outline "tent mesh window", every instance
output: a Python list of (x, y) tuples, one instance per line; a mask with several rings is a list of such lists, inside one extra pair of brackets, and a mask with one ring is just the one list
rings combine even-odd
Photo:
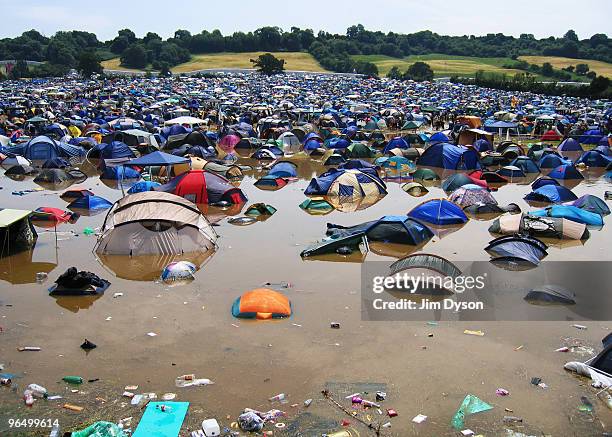
[(420, 268), (424, 267), (454, 278), (461, 275), (461, 270), (444, 258), (435, 255), (427, 254), (419, 254), (415, 255), (412, 255), (394, 262), (390, 267), (390, 276), (410, 268)]

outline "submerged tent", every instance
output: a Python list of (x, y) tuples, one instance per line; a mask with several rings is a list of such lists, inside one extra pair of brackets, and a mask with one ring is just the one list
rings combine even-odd
[(561, 157), (555, 153), (550, 153), (543, 155), (539, 161), (539, 168), (555, 168), (561, 165), (566, 164), (571, 164), (571, 161), (566, 160)]
[(299, 206), (302, 210), (312, 215), (325, 215), (333, 211), (334, 209), (333, 205), (332, 205), (323, 198), (313, 197), (314, 198), (309, 198), (303, 201)]
[(511, 260), (525, 261), (530, 263), (536, 265), (547, 255), (547, 246), (542, 242), (536, 238), (525, 235), (517, 235), (503, 236), (490, 241), (484, 250), (497, 259), (501, 258)]
[(128, 194), (132, 194), (141, 192), (150, 191), (154, 191), (155, 188), (160, 186), (162, 185), (158, 182), (152, 181), (140, 181), (130, 187), (128, 191)]
[(432, 169), (424, 168), (418, 168), (412, 175), (413, 179), (418, 180), (429, 181), (433, 181), (440, 180), (440, 178)]
[(451, 192), (465, 185), (472, 185), (476, 184), (482, 188), (487, 188), (487, 182), (485, 181), (473, 178), (463, 173), (456, 173), (448, 178), (442, 182), (442, 189), (447, 192)]
[(548, 176), (555, 179), (567, 180), (570, 179), (584, 179), (584, 177), (573, 164), (562, 164), (549, 173)]
[(542, 187), (546, 185), (560, 185), (560, 184), (557, 180), (547, 176), (542, 176), (534, 181), (531, 185), (531, 189), (535, 190)]
[(106, 255), (154, 255), (177, 254), (208, 251), (216, 248), (217, 235), (206, 219), (192, 202), (170, 193), (149, 191), (126, 196), (115, 203), (105, 218), (95, 249), (96, 253)]
[(39, 136), (34, 138), (22, 145), (12, 147), (11, 152), (17, 155), (21, 155), (31, 160), (43, 161), (59, 157), (63, 157), (67, 158), (74, 157), (81, 157), (85, 156), (86, 151), (82, 147), (58, 142), (46, 136)]
[(608, 166), (612, 161), (612, 159), (598, 151), (592, 150), (584, 153), (576, 162), (576, 164), (584, 164), (589, 167), (600, 167), (604, 168)]
[(105, 167), (100, 176), (100, 179), (116, 180), (131, 179), (140, 179), (141, 175), (138, 171), (131, 167), (120, 165), (115, 167), (107, 166)]
[(587, 211), (571, 205), (553, 205), (543, 209), (531, 211), (530, 210), (529, 215), (541, 217), (549, 217), (562, 218), (592, 226), (596, 226), (600, 227), (604, 225), (602, 216), (596, 213)]
[(427, 148), (417, 160), (417, 165), (455, 170), (469, 170), (481, 168), (477, 153), (474, 149), (463, 146), (458, 146), (446, 143), (436, 143)]
[(523, 199), (530, 201), (543, 202), (558, 203), (576, 200), (577, 196), (570, 190), (564, 186), (551, 184), (547, 184), (536, 189), (526, 195)]
[(307, 195), (322, 195), (337, 196), (354, 199), (358, 199), (362, 197), (386, 195), (386, 186), (377, 174), (376, 170), (371, 168), (351, 169), (336, 169), (332, 168), (318, 177), (313, 178), (304, 192)]
[(416, 220), (406, 216), (384, 216), (377, 220), (366, 222), (355, 226), (347, 227), (328, 223), (327, 228), (327, 234), (334, 239), (352, 236), (365, 235), (369, 242), (374, 241), (388, 243), (418, 245), (431, 239), (435, 234), (425, 225)]
[(573, 138), (568, 138), (564, 140), (558, 145), (557, 150), (565, 152), (582, 151), (583, 151), (583, 149), (579, 142)]
[(112, 206), (112, 203), (105, 199), (101, 197), (93, 195), (86, 195), (88, 196), (83, 196), (74, 200), (68, 205), (68, 209), (72, 210), (76, 210), (82, 214), (84, 213), (80, 210), (87, 211), (91, 214), (96, 212), (100, 212), (109, 208)]
[(503, 177), (510, 178), (521, 178), (526, 177), (526, 175), (522, 169), (518, 167), (509, 165), (501, 168), (497, 171), (497, 174)]
[(231, 312), (234, 317), (241, 318), (259, 319), (261, 320), (291, 317), (292, 309), (289, 299), (279, 292), (265, 288), (259, 288), (244, 293), (243, 295), (236, 299), (232, 306)]
[(366, 143), (356, 142), (347, 147), (344, 155), (348, 158), (372, 158), (376, 155), (376, 151), (369, 147)]
[(462, 224), (467, 222), (468, 218), (463, 211), (460, 206), (446, 199), (433, 199), (422, 203), (413, 208), (407, 215), (419, 220), (437, 225), (441, 225)]
[(519, 156), (509, 163), (510, 166), (514, 166), (520, 168), (525, 174), (534, 173), (539, 173), (540, 170), (537, 164), (530, 158), (526, 156)]
[(422, 278), (418, 283), (420, 288), (409, 290), (404, 290), (415, 294), (424, 295), (444, 295), (453, 293), (452, 281), (447, 281), (446, 278), (450, 278), (454, 279), (462, 274), (461, 270), (451, 262), (440, 256), (426, 253), (420, 253), (407, 256), (396, 261), (389, 266), (389, 277), (400, 273), (407, 276), (413, 274), (418, 278)]
[(490, 204), (497, 205), (497, 202), (489, 191), (477, 185), (472, 184), (468, 184), (460, 187), (453, 191), (449, 196), (449, 200), (464, 208), (468, 207), (475, 204)]
[(572, 202), (567, 204), (577, 207), (586, 211), (592, 212), (598, 214), (602, 216), (609, 215), (611, 212), (605, 201), (596, 196), (592, 195), (583, 195), (577, 199)]
[(198, 204), (215, 203), (221, 201), (226, 201), (233, 204), (246, 202), (246, 198), (240, 189), (234, 186), (226, 179), (219, 175), (201, 170), (191, 170), (174, 178), (165, 184), (154, 188), (155, 191), (160, 192), (172, 193)]
[(538, 217), (526, 214), (520, 215), (505, 215), (495, 219), (489, 228), (489, 232), (497, 234), (508, 235), (519, 233), (524, 233), (535, 237), (580, 240), (588, 239), (590, 235), (586, 225), (574, 222), (566, 219), (547, 217)]
[(525, 301), (535, 305), (573, 305), (576, 303), (574, 299), (575, 295), (562, 287), (555, 285), (545, 285), (530, 290), (524, 298)]

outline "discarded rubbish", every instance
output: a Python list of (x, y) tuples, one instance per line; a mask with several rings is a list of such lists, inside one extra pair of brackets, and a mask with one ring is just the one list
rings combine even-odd
[(453, 417), (451, 422), (454, 429), (459, 430), (464, 426), (465, 417), (468, 415), (490, 410), (494, 407), (481, 400), (477, 397), (468, 393), (464, 399), (462, 403), (457, 411)]
[(75, 432), (71, 433), (71, 437), (126, 437), (126, 435), (122, 429), (117, 425), (113, 423), (103, 421), (99, 421), (80, 431)]
[(157, 333), (154, 332), (150, 332), (146, 334), (148, 335), (146, 336), (153, 337), (157, 336)]
[(304, 405), (305, 407), (309, 407), (311, 404), (313, 400), (311, 399), (306, 399), (308, 400), (304, 401)]
[(85, 339), (85, 340), (80, 346), (82, 349), (87, 350), (91, 350), (96, 348), (98, 346), (87, 339)]
[(39, 272), (37, 273), (35, 278), (37, 283), (42, 283), (48, 278), (48, 274), (44, 272)]
[(249, 411), (242, 414), (238, 417), (238, 424), (240, 428), (244, 431), (249, 432), (258, 432), (263, 428), (264, 424), (264, 420), (255, 413), (251, 411)]
[(175, 399), (176, 398), (176, 394), (174, 393), (166, 393), (162, 395), (161, 399), (166, 401)]
[(387, 415), (390, 417), (397, 417), (398, 415), (398, 413), (393, 409), (387, 409)]
[(412, 422), (417, 423), (423, 423), (427, 418), (427, 416), (422, 414), (419, 414), (413, 418), (412, 421)]
[(376, 401), (383, 401), (385, 400), (387, 395), (386, 392), (378, 391), (376, 393)]
[(578, 324), (573, 324), (575, 325), (571, 325), (574, 327), (581, 330), (586, 330), (587, 328), (587, 326)]
[(497, 390), (496, 388), (496, 394), (499, 396), (508, 396), (510, 394), (507, 390), (502, 388), (498, 388)]
[(568, 352), (570, 351), (569, 347), (563, 347), (556, 349), (555, 352)]
[(476, 336), (483, 336), (485, 335), (484, 332), (480, 331), (481, 330), (476, 331), (472, 330), (464, 330), (464, 334)]
[(83, 411), (84, 407), (79, 406), (67, 403), (63, 405), (63, 408), (66, 409), (77, 412), (79, 412)]
[[(178, 436), (189, 406), (189, 402), (150, 402), (146, 407), (145, 411), (132, 437), (149, 437), (157, 435), (160, 436)], [(164, 406), (163, 410), (159, 407)]]
[(113, 294), (113, 298), (116, 298), (121, 297), (125, 294), (121, 292), (117, 292)]
[(513, 423), (522, 423), (523, 421), (523, 419), (519, 417), (513, 416), (504, 416), (503, 419), (504, 423), (508, 423), (506, 424)]
[(536, 385), (536, 386), (542, 382), (542, 379), (539, 377), (532, 377), (531, 382), (532, 385)]
[(31, 391), (33, 396), (38, 398), (42, 398), (47, 396), (47, 389), (37, 384), (28, 384), (27, 389)]
[(20, 351), (40, 351), (41, 349), (40, 347), (28, 346), (24, 346), (26, 347), (21, 347), (17, 349)]
[(71, 384), (82, 384), (83, 382), (83, 378), (79, 376), (66, 376), (62, 378), (63, 381), (68, 383)]
[(578, 410), (584, 412), (592, 412), (594, 408), (594, 407), (590, 400), (585, 396), (581, 396), (581, 400), (582, 404), (578, 407)]
[(284, 400), (286, 396), (284, 393), (280, 393), (268, 399), (271, 402)]
[(205, 378), (195, 378), (195, 375), (184, 375), (179, 377), (175, 381), (175, 385), (178, 387), (183, 387), (202, 386), (211, 385), (215, 383), (209, 379)]
[(214, 419), (207, 419), (202, 422), (202, 429), (206, 437), (214, 437), (219, 436), (221, 432), (220, 427), (216, 419), (212, 418)]
[(132, 396), (130, 404), (135, 406), (139, 405), (141, 401), (142, 401), (144, 396), (141, 394), (137, 394), (133, 396)]
[(167, 284), (172, 284), (184, 281), (189, 281), (194, 279), (194, 275), (197, 269), (197, 267), (193, 263), (186, 261), (179, 261), (168, 264), (164, 269), (161, 275), (161, 280)]
[(12, 381), (10, 378), (0, 378), (0, 385), (7, 386), (11, 385)]

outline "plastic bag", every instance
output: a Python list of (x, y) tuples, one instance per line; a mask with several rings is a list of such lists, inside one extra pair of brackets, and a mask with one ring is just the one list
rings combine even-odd
[(255, 432), (259, 431), (263, 428), (264, 424), (264, 420), (255, 413), (251, 411), (249, 411), (242, 414), (238, 417), (238, 423), (241, 429), (248, 432)]
[(88, 427), (80, 431), (74, 432), (71, 435), (71, 437), (126, 437), (126, 435), (116, 424), (109, 422), (99, 421)]
[(464, 428), (465, 416), (471, 414), (487, 411), (493, 408), (492, 406), (481, 400), (477, 397), (468, 393), (464, 399), (461, 405), (453, 417), (452, 422), (453, 429), (460, 430)]

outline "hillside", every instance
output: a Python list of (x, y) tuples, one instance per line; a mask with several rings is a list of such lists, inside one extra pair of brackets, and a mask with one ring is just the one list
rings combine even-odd
[[(266, 52), (246, 52), (244, 53), (229, 53), (201, 54), (193, 55), (191, 60), (185, 63), (177, 65), (171, 69), (173, 73), (183, 73), (209, 69), (217, 69), (230, 68), (243, 69), (252, 68), (251, 60)], [(271, 52), (275, 56), (285, 60), (285, 69), (290, 70), (316, 72), (321, 72), (326, 71), (309, 53), (301, 52)], [(102, 62), (102, 66), (106, 69), (128, 71), (139, 71), (120, 66), (119, 58), (115, 58)]]
[(598, 75), (602, 75), (612, 79), (612, 64), (600, 61), (585, 59), (576, 59), (563, 57), (543, 56), (520, 56), (518, 59), (534, 64), (542, 65), (543, 63), (548, 62), (555, 68), (560, 69), (572, 65), (574, 66), (581, 63), (588, 64), (590, 70), (595, 71)]

